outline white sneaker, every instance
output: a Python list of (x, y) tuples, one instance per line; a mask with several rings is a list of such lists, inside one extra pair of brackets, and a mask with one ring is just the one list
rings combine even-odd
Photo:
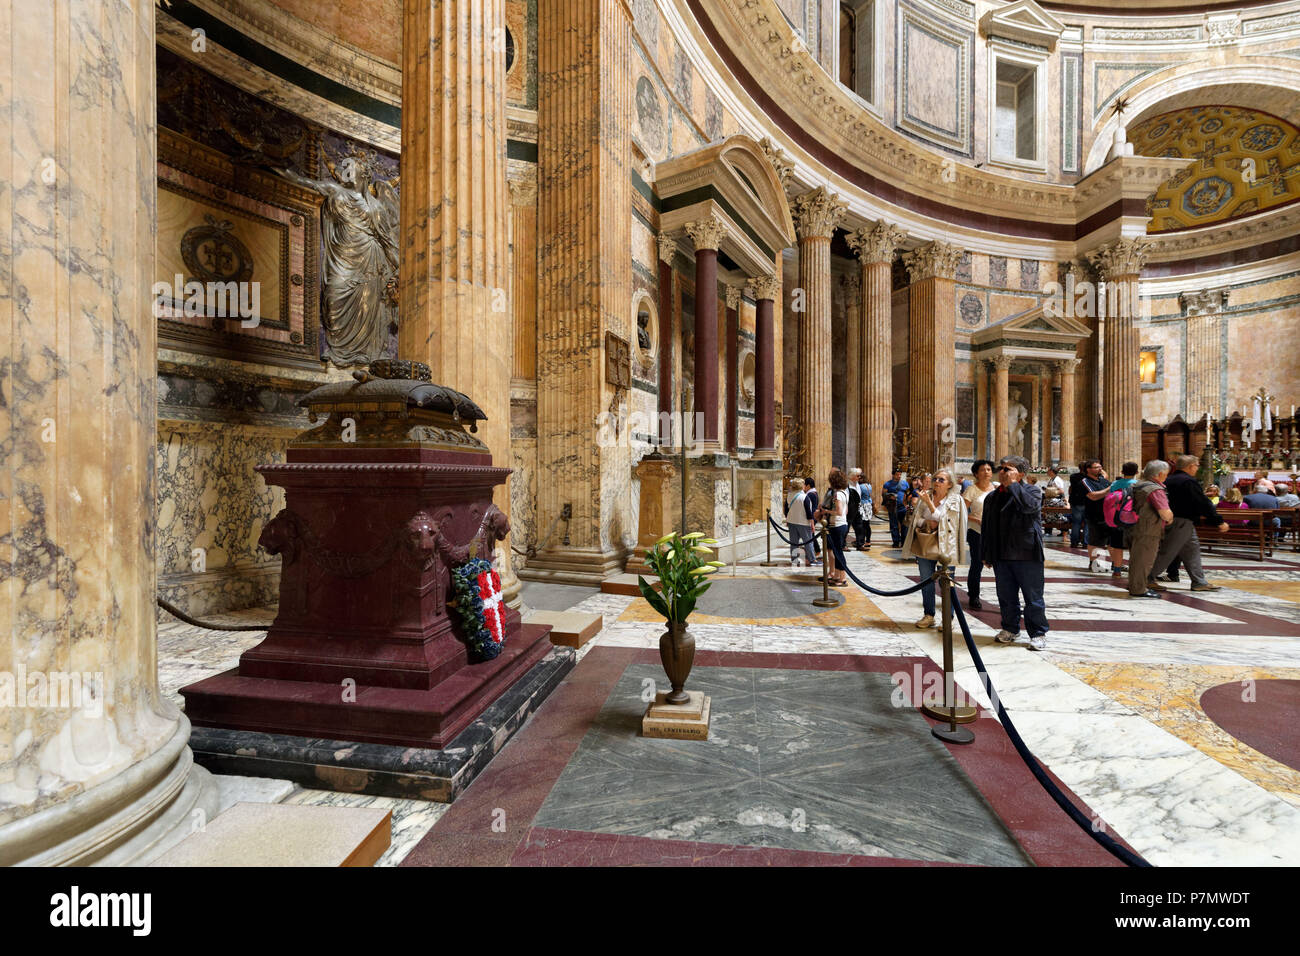
[(1002, 628), (995, 637), (995, 642), (1002, 644), (1013, 644), (1017, 643), (1019, 636), (1018, 632), (1013, 633)]
[(1029, 647), (1031, 650), (1040, 651), (1045, 650), (1046, 646), (1045, 636), (1034, 636), (1029, 638)]
[(1100, 573), (1102, 569), (1097, 558), (1091, 558), (1088, 570), (1089, 572)]
[(935, 624), (935, 618), (931, 615), (926, 615), (916, 622), (916, 627), (923, 629), (932, 628)]

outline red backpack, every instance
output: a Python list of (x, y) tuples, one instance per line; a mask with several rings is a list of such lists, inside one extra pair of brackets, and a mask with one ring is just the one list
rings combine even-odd
[(1112, 528), (1135, 525), (1139, 521), (1139, 516), (1135, 510), (1132, 495), (1134, 485), (1131, 484), (1125, 488), (1109, 492), (1103, 500), (1103, 512), (1105, 523)]

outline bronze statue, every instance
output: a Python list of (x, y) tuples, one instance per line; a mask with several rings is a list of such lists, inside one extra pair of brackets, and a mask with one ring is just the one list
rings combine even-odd
[(313, 189), (326, 198), (322, 209), (323, 271), (326, 305), (324, 313), (325, 357), (341, 367), (363, 365), (381, 357), (390, 335), (397, 326), (396, 283), (399, 260), (397, 241), (399, 214), (398, 197), (390, 184), (381, 180), (372, 183), (368, 166), (356, 157), (346, 157), (336, 167), (329, 166), (337, 182), (311, 179), (287, 168), (279, 172), (295, 183)]

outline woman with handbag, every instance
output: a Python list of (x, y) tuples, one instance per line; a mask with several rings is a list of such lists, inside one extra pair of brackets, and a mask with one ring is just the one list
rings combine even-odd
[(933, 475), (928, 490), (919, 492), (902, 553), (903, 558), (914, 557), (925, 586), (921, 589), (924, 615), (915, 625), (920, 628), (929, 628), (935, 625), (935, 588), (933, 576), (937, 564), (942, 563), (954, 567), (966, 562), (967, 505), (954, 485), (951, 471), (942, 468)]
[(828, 477), (828, 489), (827, 499), (816, 514), (816, 520), (827, 522), (827, 533), (831, 540), (830, 552), (827, 556), (828, 578), (828, 585), (843, 587), (848, 585), (847, 575), (843, 569), (837, 569), (834, 556), (838, 547), (841, 554), (846, 544), (848, 528), (847, 518), (849, 497), (847, 476), (838, 468), (833, 467)]

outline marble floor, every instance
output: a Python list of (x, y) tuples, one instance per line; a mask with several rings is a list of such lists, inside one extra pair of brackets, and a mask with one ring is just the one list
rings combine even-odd
[[(1191, 593), (1186, 576), (1158, 600), (1131, 600), (1109, 573), (1089, 574), (1087, 556), (1050, 537), (1046, 595), (1051, 630), (1042, 653), (991, 641), (999, 623), (995, 609), (969, 613), (970, 628), (1002, 703), (1027, 744), (1043, 764), (1101, 823), (1155, 865), (1300, 865), (1300, 768), (1288, 748), (1245, 733), (1240, 726), (1292, 726), (1300, 715), (1300, 555), (1283, 550), (1261, 563), (1232, 553), (1207, 557), (1206, 575), (1223, 590)], [(531, 863), (696, 859), (702, 842), (678, 815), (653, 828), (628, 811), (620, 825), (616, 803), (589, 808), (588, 824), (575, 829), (567, 807), (576, 781), (591, 774), (580, 733), (550, 778), (527, 781), (509, 772), (511, 750), (529, 751), (530, 723), (451, 809), (417, 801), (386, 800), (394, 809), (394, 846), (382, 864), (446, 861), (439, 834), (481, 855), (482, 862)], [(754, 562), (720, 574), (691, 626), (701, 655), (719, 653), (719, 676), (701, 670), (700, 678), (725, 682), (736, 661), (764, 658), (780, 661), (868, 662), (906, 659), (942, 661), (942, 641), (938, 630), (917, 630), (920, 596), (883, 597), (843, 588), (838, 606), (819, 610), (809, 603), (822, 592), (815, 569), (761, 568)], [(619, 680), (636, 678), (642, 665), (652, 676), (661, 625), (644, 600), (573, 588), (569, 608), (603, 615), (604, 631), (578, 652), (582, 660), (601, 649), (624, 656), (599, 662), (610, 690), (598, 699), (581, 698), (587, 726), (597, 727), (606, 706), (617, 708)], [(168, 621), (159, 626), (159, 683), (174, 700), (178, 687), (233, 666), (242, 650), (261, 640), (261, 632), (208, 631)], [(953, 861), (937, 849), (926, 856), (902, 841), (893, 846), (858, 821), (836, 845), (739, 840), (733, 820), (718, 855), (732, 863), (773, 861), (771, 854), (809, 852), (809, 862), (839, 861), (858, 866), (853, 839), (890, 859)], [(510, 785), (512, 779), (529, 825), (506, 853), (500, 838), (475, 843), (458, 828), (457, 807), (507, 799)], [(878, 542), (874, 550), (848, 556), (853, 572), (880, 590), (902, 589), (915, 581), (915, 566)], [(988, 703), (960, 638), (955, 657), (958, 682), (976, 699)], [(282, 800), (367, 805), (384, 798), (296, 790)], [(583, 683), (581, 665), (533, 720), (563, 708)], [(261, 610), (227, 615), (224, 621), (266, 622), (272, 612)], [(564, 589), (549, 586), (544, 603), (558, 610), (566, 601)], [(743, 745), (763, 750), (766, 731), (756, 725)], [(996, 607), (990, 571), (983, 573), (984, 607)], [(999, 862), (992, 843), (987, 856), (963, 855), (962, 862)], [(1217, 703), (1207, 711), (1200, 698), (1213, 694)], [(789, 809), (768, 808), (788, 821)], [(865, 703), (854, 719), (869, 719)], [(984, 738), (1003, 738), (995, 726)], [(1023, 851), (1029, 839), (1015, 832)]]

